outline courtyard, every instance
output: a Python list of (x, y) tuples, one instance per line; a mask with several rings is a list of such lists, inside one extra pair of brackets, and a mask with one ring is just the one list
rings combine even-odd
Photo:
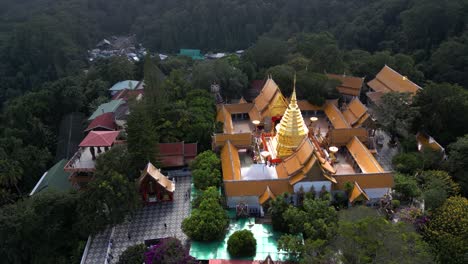
[(191, 183), (191, 177), (177, 177), (176, 186), (174, 194), (174, 201), (145, 206), (138, 210), (131, 219), (119, 225), (109, 228), (105, 231), (91, 238), (89, 245), (83, 256), (84, 263), (89, 264), (100, 263), (98, 264), (107, 263), (117, 263), (120, 254), (129, 247), (140, 243), (144, 243), (147, 240), (168, 237), (177, 237), (184, 245), (187, 240), (187, 236), (181, 231), (181, 224), (184, 218), (188, 217), (190, 210), (190, 199), (185, 195), (189, 192)]

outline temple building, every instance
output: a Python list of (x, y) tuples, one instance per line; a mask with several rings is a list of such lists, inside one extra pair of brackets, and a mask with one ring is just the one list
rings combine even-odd
[(356, 98), (339, 109), (336, 101), (328, 101), (322, 106), (315, 106), (304, 100), (297, 100), (295, 86), (289, 100), (283, 96), (278, 86), (271, 77), (268, 77), (259, 95), (250, 103), (243, 101), (237, 104), (226, 104), (218, 105), (217, 121), (224, 123), (222, 132), (214, 135), (212, 145), (213, 149), (220, 152), (227, 205), (231, 208), (248, 208), (249, 213), (263, 215), (269, 200), (283, 193), (289, 193), (290, 203), (297, 203), (299, 194), (313, 190), (317, 193), (321, 191), (335, 192), (344, 192), (346, 182), (352, 183), (357, 189), (348, 197), (351, 202), (362, 200), (372, 203), (377, 201), (393, 188), (393, 174), (381, 166), (374, 156), (374, 151), (371, 147), (373, 131), (372, 120), (367, 112), (367, 108)]
[(367, 83), (370, 89), (366, 94), (370, 102), (374, 104), (379, 104), (380, 101), (383, 94), (390, 92), (409, 93), (413, 96), (422, 88), (408, 79), (408, 77), (402, 75), (388, 66), (386, 64), (381, 70), (375, 77), (375, 78)]
[(171, 201), (173, 200), (173, 196), (175, 189), (175, 183), (162, 174), (156, 167), (149, 162), (143, 171), (138, 181), (139, 190), (143, 201), (147, 203), (151, 203)]

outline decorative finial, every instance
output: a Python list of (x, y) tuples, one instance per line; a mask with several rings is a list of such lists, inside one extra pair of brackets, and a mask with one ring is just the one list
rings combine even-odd
[(293, 91), (291, 96), (290, 107), (297, 107), (297, 102), (296, 93), (295, 89), (296, 91), (296, 72), (294, 75), (293, 87)]

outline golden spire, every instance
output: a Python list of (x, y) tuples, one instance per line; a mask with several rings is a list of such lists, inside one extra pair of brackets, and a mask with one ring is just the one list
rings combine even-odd
[(307, 136), (308, 130), (305, 124), (300, 110), (297, 104), (297, 101), (295, 88), (296, 76), (294, 76), (294, 86), (289, 105), (278, 126), (277, 127), (277, 132), (276, 139), (277, 143), (276, 148), (276, 153), (278, 157), (283, 158), (288, 156), (292, 154), (306, 136)]

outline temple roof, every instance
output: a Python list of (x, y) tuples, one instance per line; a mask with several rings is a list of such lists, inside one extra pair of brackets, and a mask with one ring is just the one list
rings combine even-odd
[(275, 197), (275, 196), (270, 189), (269, 186), (267, 186), (264, 193), (259, 197), (259, 203), (262, 205), (266, 202), (271, 199), (274, 199)]
[(294, 150), (301, 144), (302, 140), (306, 137), (308, 133), (308, 129), (305, 124), (300, 110), (297, 104), (296, 94), (295, 87), (294, 87), (289, 106), (283, 116), (279, 124), (277, 131), (277, 145), (276, 149), (278, 157), (283, 157), (291, 155)]
[(346, 110), (344, 112), (343, 110), (343, 115), (347, 121), (347, 122), (353, 126), (354, 126), (357, 121), (367, 113), (367, 109), (361, 102), (358, 98), (354, 98), (348, 105)]
[(350, 193), (349, 200), (351, 203), (355, 201), (364, 199), (366, 200), (370, 200), (367, 194), (361, 188), (357, 182), (355, 180), (354, 185), (352, 192)]
[(351, 76), (334, 74), (327, 74), (328, 79), (335, 79), (341, 81), (341, 85), (337, 86), (337, 90), (342, 94), (350, 95), (355, 96), (359, 96), (361, 89), (363, 85), (364, 78), (355, 77)]
[(415, 95), (417, 91), (421, 89), (421, 87), (410, 81), (407, 77), (402, 75), (391, 68), (389, 66), (385, 65), (378, 74), (377, 74), (375, 78), (367, 83), (369, 87), (371, 87), (374, 91), (379, 92), (387, 93), (388, 92), (393, 92), (410, 93), (413, 95)]
[(175, 184), (171, 181), (165, 176), (153, 165), (149, 162), (148, 163), (139, 179), (138, 180), (138, 184), (139, 182), (140, 186), (144, 179), (148, 176), (152, 177), (156, 182), (168, 191), (170, 192), (174, 192), (175, 188)]
[(241, 178), (241, 169), (240, 171), (241, 165), (239, 155), (237, 148), (228, 140), (221, 151), (221, 159), (223, 175), (223, 179), (226, 181), (227, 180), (240, 180)]

